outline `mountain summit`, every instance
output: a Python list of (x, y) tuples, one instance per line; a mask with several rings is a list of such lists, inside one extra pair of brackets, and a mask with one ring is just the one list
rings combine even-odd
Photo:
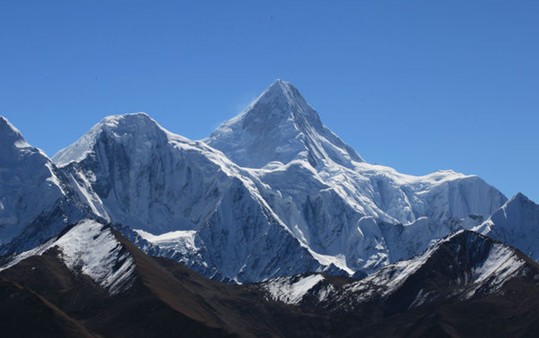
[(235, 118), (225, 123), (204, 142), (189, 140), (166, 130), (144, 113), (111, 116), (104, 119), (76, 142), (53, 157), (54, 163), (96, 215), (108, 221), (150, 234), (147, 241), (164, 250), (163, 255), (185, 262), (208, 276), (219, 276), (240, 282), (260, 281), (272, 277), (329, 269), (345, 271), (350, 274), (358, 271), (369, 273), (398, 260), (413, 257), (429, 247), (432, 241), (450, 234), (460, 227), (470, 228), (484, 221), (507, 200), (501, 193), (478, 178), (447, 171), (419, 177), (401, 174), (390, 168), (367, 163), (352, 149), (322, 124), (317, 113), (291, 84), (279, 80), (274, 83), (248, 108)]
[(475, 230), (518, 249), (535, 260), (539, 262), (539, 249), (537, 245), (537, 238), (539, 238), (539, 206), (523, 194), (518, 193), (492, 214), (492, 216), (481, 225), (475, 229)]
[(241, 166), (247, 167), (260, 168), (273, 161), (277, 161), (285, 164), (297, 159), (307, 160), (315, 168), (333, 162), (348, 167), (352, 167), (352, 161), (363, 162), (362, 158), (350, 147), (331, 131), (323, 125), (317, 113), (305, 100), (296, 88), (292, 84), (278, 79), (256, 99), (246, 110), (236, 117), (224, 123), (205, 140), (207, 144), (223, 152), (233, 161)]
[(68, 223), (78, 219), (83, 208), (71, 194), (70, 188), (63, 184), (61, 175), (43, 152), (27, 143), (21, 133), (5, 118), (0, 116), (0, 255), (30, 248), (60, 231)]
[(0, 115), (0, 145), (3, 149), (22, 148), (29, 147), (28, 143), (24, 139), (20, 132), (4, 117)]
[(146, 146), (150, 143), (154, 143), (158, 142), (167, 143), (167, 131), (162, 128), (158, 123), (145, 113), (140, 112), (128, 114), (108, 116), (91, 128), (86, 134), (73, 144), (59, 151), (52, 159), (56, 165), (61, 167), (73, 162), (78, 162), (91, 154), (97, 143), (102, 142), (110, 143), (111, 138), (123, 144), (135, 144), (142, 147)]

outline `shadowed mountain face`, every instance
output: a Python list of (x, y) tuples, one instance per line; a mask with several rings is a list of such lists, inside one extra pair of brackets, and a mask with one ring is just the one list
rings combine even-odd
[[(538, 326), (536, 308), (539, 304), (539, 266), (517, 251), (475, 233), (463, 232), (444, 240), (418, 258), (386, 267), (378, 273), (361, 280), (323, 275), (307, 275), (281, 278), (254, 285), (229, 285), (209, 280), (171, 260), (149, 257), (116, 232), (93, 221), (84, 221), (73, 227), (38, 253), (30, 255), (13, 266), (0, 272), (1, 312), (16, 321), (0, 323), (0, 332), (12, 335), (22, 332), (28, 335), (57, 336), (153, 337), (232, 336), (252, 337), (269, 336), (312, 337), (365, 335), (386, 337), (438, 335), (447, 336), (474, 336), (481, 333), (491, 336), (524, 336), (534, 333)], [(104, 260), (103, 248), (112, 244), (116, 253), (98, 274), (91, 268), (93, 260)], [(64, 241), (76, 237), (89, 243), (87, 248), (68, 248)], [(118, 289), (103, 282), (117, 279), (120, 271), (129, 282)], [(75, 263), (71, 261), (81, 252), (86, 254)], [(23, 318), (34, 324), (25, 326)], [(23, 325), (25, 331), (20, 331), (18, 325)], [(29, 318), (31, 314), (37, 316), (36, 320)], [(125, 269), (125, 264), (134, 269)]]

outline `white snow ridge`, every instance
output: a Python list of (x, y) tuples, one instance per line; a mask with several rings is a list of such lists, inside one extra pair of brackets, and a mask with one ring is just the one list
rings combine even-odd
[(305, 277), (283, 277), (275, 279), (265, 284), (264, 287), (269, 293), (273, 299), (288, 304), (296, 305), (300, 303), (305, 295), (314, 287), (319, 283), (324, 280), (324, 276), (317, 274), (307, 276)]
[(116, 294), (129, 288), (135, 277), (135, 263), (132, 257), (123, 247), (112, 232), (110, 228), (93, 220), (83, 220), (57, 239), (53, 238), (46, 243), (34, 249), (22, 253), (16, 256), (7, 264), (3, 266), (0, 270), (6, 269), (29, 257), (42, 254), (51, 249), (58, 250), (59, 257), (65, 265), (76, 273), (81, 273), (89, 277), (102, 287), (108, 290), (110, 294)]
[(134, 278), (135, 265), (134, 260), (112, 233), (110, 228), (92, 220), (84, 220), (70, 230), (56, 241), (51, 247), (56, 247), (61, 253), (61, 257), (65, 264), (71, 269), (75, 271), (79, 271), (93, 279), (97, 283), (108, 290), (112, 294), (128, 289)]

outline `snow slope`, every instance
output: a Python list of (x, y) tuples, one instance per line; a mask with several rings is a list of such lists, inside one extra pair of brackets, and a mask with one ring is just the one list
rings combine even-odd
[(341, 258), (350, 269), (371, 272), (389, 263), (414, 256), (424, 251), (432, 242), (462, 228), (468, 229), (480, 223), (507, 200), (501, 193), (476, 176), (469, 176), (450, 171), (442, 171), (420, 177), (402, 174), (391, 168), (367, 163), (322, 124), (318, 115), (305, 101), (297, 89), (289, 83), (277, 80), (243, 113), (222, 125), (205, 141), (241, 165), (247, 167), (263, 197), (296, 238), (317, 253)]
[[(382, 269), (376, 273), (350, 286), (348, 290), (357, 294), (360, 298), (370, 295), (376, 294), (381, 297), (386, 297), (400, 289), (408, 281), (414, 283), (411, 278), (422, 269), (433, 276), (432, 268), (437, 269), (437, 265), (446, 263), (448, 267), (444, 267), (442, 283), (447, 284), (456, 283), (466, 289), (465, 296), (470, 298), (478, 289), (488, 289), (490, 293), (498, 290), (505, 282), (519, 273), (519, 269), (525, 265), (525, 261), (517, 254), (515, 250), (501, 243), (494, 242), (487, 238), (470, 231), (460, 231), (438, 242), (438, 243), (421, 255), (410, 260), (401, 261)], [(432, 276), (432, 282), (436, 279)]]
[(539, 205), (528, 199), (524, 194), (519, 193), (506, 203), (487, 220), (475, 229), (479, 232), (516, 248), (533, 259), (539, 262)]
[(360, 304), (369, 304), (380, 303), (389, 309), (395, 307), (404, 310), (430, 302), (455, 297), (459, 299), (465, 299), (497, 293), (508, 281), (523, 276), (534, 278), (538, 267), (514, 249), (506, 245), (471, 231), (460, 231), (438, 242), (423, 254), (408, 260), (401, 261), (387, 266), (367, 277), (358, 281), (343, 281), (336, 283), (329, 281), (321, 274), (278, 278), (261, 284), (261, 288), (267, 292), (272, 299), (291, 305), (305, 305), (308, 298), (310, 306), (334, 310), (339, 309), (354, 309)]
[(281, 80), (277, 80), (252, 103), (246, 110), (236, 117), (224, 123), (204, 141), (209, 145), (224, 152), (233, 161), (239, 165), (245, 167), (260, 168), (273, 161), (287, 163), (294, 159), (301, 159), (306, 160), (314, 167), (322, 165), (326, 162), (335, 162), (351, 165), (352, 161), (362, 162), (361, 157), (332, 132), (323, 125), (317, 113), (307, 103), (296, 88)]
[(323, 276), (318, 274), (314, 274), (303, 277), (300, 276), (296, 277), (284, 277), (278, 278), (264, 284), (262, 285), (270, 295), (272, 299), (288, 304), (296, 305), (300, 303), (304, 296), (325, 278)]
[[(72, 146), (62, 151), (54, 158), (64, 174), (77, 187), (100, 216), (114, 223), (119, 223), (155, 235), (181, 231), (190, 231), (191, 239), (186, 241), (184, 237), (168, 236), (169, 241), (153, 243), (172, 250), (184, 257), (178, 259), (193, 267), (199, 267), (199, 271), (211, 275), (217, 270), (223, 278), (241, 281), (252, 281), (300, 271), (304, 272), (323, 269), (323, 265), (303, 246), (290, 233), (286, 227), (267, 205), (249, 175), (219, 152), (200, 142), (192, 141), (171, 133), (164, 129), (144, 113), (106, 117)], [(151, 243), (156, 237), (146, 237)], [(264, 249), (263, 257), (257, 255)]]
[(63, 178), (54, 165), (42, 151), (28, 144), (19, 131), (4, 118), (0, 116), (0, 255), (25, 250), (40, 244), (45, 240), (59, 233), (67, 224), (80, 220), (85, 211), (84, 205), (74, 197), (69, 186), (64, 183)]
[(115, 237), (110, 228), (94, 220), (83, 220), (58, 238), (53, 238), (43, 245), (15, 256), (9, 263), (1, 267), (0, 270), (6, 269), (29, 257), (53, 251), (67, 267), (76, 273), (81, 273), (89, 277), (102, 287), (108, 290), (110, 294), (116, 294), (129, 288), (135, 277), (135, 262), (128, 252)]
[(366, 163), (359, 155), (322, 124), (318, 115), (305, 101), (297, 89), (283, 81), (276, 81), (243, 113), (224, 124), (203, 142), (190, 140), (167, 131), (144, 113), (113, 116), (104, 119), (78, 141), (52, 158), (96, 215), (115, 223), (120, 223), (158, 236), (179, 231), (191, 231), (191, 240), (170, 235), (170, 240), (152, 243), (177, 253), (176, 258), (193, 266), (208, 267), (200, 272), (217, 271), (226, 278), (241, 281), (259, 281), (273, 277), (330, 269), (338, 273), (360, 271), (370, 273), (390, 263), (419, 254), (435, 241), (462, 228), (470, 228), (479, 224), (507, 200), (501, 193), (477, 177), (443, 171), (420, 177), (401, 174), (390, 168)]

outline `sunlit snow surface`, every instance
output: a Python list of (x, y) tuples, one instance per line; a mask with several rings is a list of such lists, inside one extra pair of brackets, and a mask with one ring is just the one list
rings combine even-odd
[(281, 277), (264, 284), (264, 288), (271, 296), (275, 300), (289, 304), (296, 304), (300, 303), (304, 296), (315, 286), (319, 283), (324, 280), (323, 276), (317, 274), (304, 277)]
[(0, 116), (0, 245), (8, 243), (22, 233), (25, 227), (36, 218), (53, 209), (55, 205), (65, 194), (59, 179), (54, 171), (54, 166), (42, 151), (29, 145), (24, 139), (19, 131), (5, 118)]
[(517, 194), (492, 215), (489, 219), (479, 226), (474, 229), (476, 231), (514, 247), (518, 249), (533, 259), (539, 262), (539, 206), (522, 194)]
[(29, 257), (42, 254), (48, 250), (55, 249), (59, 251), (59, 257), (65, 265), (76, 273), (81, 273), (89, 277), (112, 294), (128, 289), (133, 281), (135, 274), (135, 265), (133, 259), (116, 238), (108, 227), (92, 220), (84, 220), (57, 239), (53, 239), (37, 248), (19, 254), (7, 265), (1, 269), (6, 269)]
[(198, 250), (196, 247), (194, 238), (197, 231), (187, 230), (170, 232), (159, 235), (154, 235), (147, 232), (143, 230), (135, 230), (141, 237), (151, 243), (160, 247), (164, 249), (172, 249), (179, 253), (186, 254), (191, 254), (197, 252)]
[(94, 213), (110, 222), (118, 223), (156, 235), (192, 230), (189, 236), (172, 237), (154, 244), (177, 251), (181, 255), (194, 249), (198, 253), (185, 258), (198, 266), (208, 265), (226, 278), (243, 282), (261, 281), (268, 278), (324, 270), (334, 266), (347, 273), (358, 271), (371, 273), (389, 264), (420, 254), (435, 241), (459, 229), (477, 226), (506, 201), (505, 197), (478, 177), (443, 171), (419, 177), (401, 174), (391, 168), (367, 163), (350, 147), (323, 125), (318, 115), (293, 86), (283, 81), (277, 81), (242, 113), (224, 124), (203, 141), (193, 141), (167, 131), (144, 113), (110, 116), (96, 125), (82, 138), (53, 157), (55, 162), (77, 190), (80, 198), (89, 204)]
[[(488, 287), (488, 292), (493, 292), (497, 290), (510, 278), (514, 277), (525, 264), (523, 260), (519, 258), (514, 249), (499, 243), (493, 243), (490, 247), (484, 259), (472, 267), (471, 276), (466, 275), (465, 280), (458, 280), (468, 291), (467, 296), (470, 297), (481, 287)], [(406, 280), (420, 269), (430, 259), (433, 254), (445, 244), (450, 242), (454, 237), (462, 234), (462, 231), (457, 233), (439, 242), (434, 246), (423, 254), (413, 259), (398, 262), (386, 267), (366, 278), (347, 286), (347, 291), (355, 294), (358, 300), (365, 300), (370, 298), (376, 294), (382, 297), (389, 295), (399, 288)], [(472, 236), (471, 242), (480, 243), (487, 240), (483, 240), (476, 235)], [(459, 251), (464, 248), (457, 246), (453, 250)], [(456, 262), (456, 264), (464, 264), (461, 262)], [(473, 255), (470, 251), (469, 255)]]
[(514, 273), (526, 263), (523, 260), (517, 257), (514, 250), (502, 244), (494, 244), (490, 250), (488, 257), (481, 265), (476, 266), (473, 270), (473, 280), (475, 284), (480, 284), (489, 280), (492, 279), (490, 282), (493, 287), (498, 288), (503, 285), (507, 278), (513, 276)]
[[(427, 275), (422, 274), (420, 278), (426, 278), (435, 266), (441, 262), (448, 262), (444, 259), (453, 259), (446, 275), (439, 282), (443, 291), (444, 285), (449, 286), (464, 298), (472, 298), (480, 289), (483, 294), (496, 292), (509, 280), (525, 273), (526, 262), (520, 258), (514, 249), (471, 232), (457, 232), (456, 234), (440, 241), (433, 247), (421, 255), (412, 259), (398, 262), (385, 267), (365, 278), (336, 288), (330, 283), (322, 283), (325, 279), (321, 274), (315, 274), (304, 276), (282, 277), (262, 283), (262, 288), (267, 291), (272, 299), (288, 304), (300, 305), (308, 294), (311, 299), (345, 307), (355, 304), (375, 301), (386, 298), (399, 291), (404, 284), (421, 269), (426, 268)], [(429, 289), (426, 283), (427, 289), (421, 289), (415, 296), (415, 300), (411, 303), (411, 307), (419, 306), (430, 299), (449, 297), (453, 294), (446, 294), (437, 288)], [(433, 257), (443, 255), (443, 260)], [(472, 266), (467, 265), (469, 261), (473, 262)], [(413, 283), (417, 283), (417, 279), (413, 279)]]

